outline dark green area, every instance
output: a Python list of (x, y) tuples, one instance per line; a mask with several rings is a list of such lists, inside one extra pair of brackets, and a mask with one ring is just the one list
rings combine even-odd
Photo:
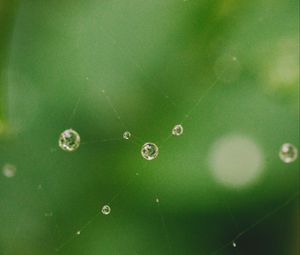
[[(0, 175), (0, 255), (64, 254), (147, 255), (251, 254), (296, 255), (299, 251), (299, 159), (287, 165), (279, 159), (278, 154), (281, 145), (287, 142), (294, 144), (299, 150), (299, 3), (295, 0), (282, 1), (190, 0), (57, 1), (42, 1), (30, 0), (18, 1), (0, 0), (0, 167), (10, 164), (16, 166), (16, 175), (11, 178)], [(211, 158), (221, 143), (234, 138), (246, 139), (245, 146), (228, 154), (228, 163), (243, 157), (242, 166), (233, 178), (243, 179), (255, 164), (251, 143), (261, 159), (260, 171), (247, 185), (222, 182), (215, 174)], [(75, 130), (81, 135), (81, 144), (78, 150), (71, 153), (62, 150), (57, 146), (60, 132), (70, 128)], [(157, 160), (147, 161), (140, 156), (141, 146), (147, 142), (157, 143), (160, 152)], [(172, 126), (180, 123), (184, 126), (184, 134), (179, 137), (171, 137)], [(104, 204), (109, 204), (112, 210), (110, 215), (104, 216), (99, 212)], [(127, 129), (133, 137), (126, 141), (122, 136)], [(236, 236), (237, 248), (230, 245)]]

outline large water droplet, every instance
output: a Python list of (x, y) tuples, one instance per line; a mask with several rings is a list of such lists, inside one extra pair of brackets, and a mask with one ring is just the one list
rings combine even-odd
[(111, 210), (110, 206), (106, 205), (104, 205), (101, 210), (102, 214), (106, 215), (110, 214)]
[(182, 135), (184, 130), (183, 131), (183, 126), (180, 124), (176, 125), (172, 130), (172, 134), (175, 136), (179, 136)]
[(59, 139), (59, 145), (62, 150), (71, 152), (76, 150), (79, 147), (80, 143), (80, 137), (78, 133), (74, 130), (72, 129), (68, 129), (61, 133)]
[(125, 131), (123, 134), (123, 138), (127, 140), (129, 140), (131, 137), (131, 133), (129, 131)]
[(282, 145), (280, 150), (279, 152), (279, 156), (282, 161), (286, 163), (290, 163), (294, 162), (297, 158), (298, 156), (298, 152), (297, 148), (293, 145), (288, 143), (286, 143)]
[(145, 143), (142, 147), (141, 151), (141, 155), (142, 155), (144, 159), (148, 160), (152, 160), (156, 158), (158, 156), (159, 152), (159, 150), (156, 144), (148, 142), (149, 143)]

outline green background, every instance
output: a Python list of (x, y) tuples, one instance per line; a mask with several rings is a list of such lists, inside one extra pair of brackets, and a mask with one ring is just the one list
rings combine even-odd
[[(17, 170), (14, 178), (0, 177), (0, 255), (65, 254), (150, 255), (208, 254), (262, 254), (294, 255), (299, 253), (299, 160), (286, 165), (277, 156), (282, 143), (290, 142), (299, 148), (299, 6), (297, 0), (279, 1), (272, 0), (260, 1), (132, 0), (14, 1), (0, 0), (0, 166), (13, 163)], [(211, 150), (218, 140), (233, 135), (250, 138), (262, 150), (264, 162), (262, 172), (254, 181), (242, 187), (231, 187), (224, 185), (214, 177), (209, 161)], [(80, 133), (82, 144), (76, 152), (68, 153), (59, 149), (57, 141), (60, 133), (67, 128), (73, 128)], [(151, 141), (159, 145), (160, 153), (156, 160), (146, 162), (140, 155), (141, 145)], [(184, 134), (179, 137), (170, 137), (172, 127), (179, 122), (184, 125)], [(99, 211), (104, 204), (109, 204), (113, 211), (105, 217)], [(121, 138), (126, 129), (134, 135), (127, 141)], [(240, 232), (236, 249), (230, 243)]]

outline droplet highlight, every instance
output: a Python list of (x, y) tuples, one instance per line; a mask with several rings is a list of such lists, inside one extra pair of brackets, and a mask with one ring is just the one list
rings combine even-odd
[(130, 132), (129, 131), (125, 131), (123, 134), (123, 138), (127, 140), (129, 140), (131, 137), (132, 136)]
[(106, 205), (104, 205), (101, 210), (102, 214), (107, 215), (109, 215), (111, 211), (111, 210), (110, 206)]
[(178, 136), (182, 135), (184, 130), (182, 125), (181, 124), (177, 124), (172, 130), (172, 135), (177, 136)]
[(296, 147), (292, 144), (288, 143), (286, 143), (282, 145), (279, 152), (279, 156), (281, 160), (285, 163), (291, 163), (295, 161), (297, 159), (298, 155), (298, 151)]
[(147, 160), (152, 160), (156, 158), (157, 158), (158, 154), (159, 154), (159, 150), (157, 145), (153, 143), (147, 142), (149, 143), (145, 143), (142, 147), (141, 152), (142, 157)]
[(70, 152), (77, 150), (80, 144), (80, 137), (78, 133), (74, 130), (72, 129), (68, 129), (66, 130), (60, 134), (59, 139), (59, 146), (62, 150)]

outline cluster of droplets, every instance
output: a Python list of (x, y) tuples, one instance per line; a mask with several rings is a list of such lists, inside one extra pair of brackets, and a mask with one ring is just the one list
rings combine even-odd
[[(80, 145), (80, 137), (79, 133), (72, 129), (67, 129), (60, 134), (58, 142), (60, 148), (65, 151), (72, 152), (78, 149)], [(287, 163), (291, 163), (295, 161), (298, 156), (298, 152), (297, 148), (293, 145), (289, 143), (286, 143), (281, 146), (279, 153), (279, 157), (283, 162)], [(144, 159), (148, 161), (154, 160), (158, 157), (159, 153), (159, 148), (154, 142), (148, 142), (142, 145), (141, 154)], [(181, 124), (177, 124), (171, 129), (171, 134), (176, 137), (183, 135), (184, 129)], [(11, 177), (15, 175), (15, 170), (14, 166), (7, 165), (3, 169), (4, 176)], [(108, 205), (103, 205), (100, 210), (102, 214), (108, 216), (111, 212), (111, 207)], [(123, 134), (123, 139), (128, 140), (132, 137), (132, 133), (126, 130)], [(231, 245), (235, 248), (237, 247), (237, 244), (234, 240)], [(159, 206), (160, 203), (159, 198), (156, 198), (155, 201)], [(80, 235), (82, 231), (78, 230), (75, 235)], [(45, 216), (52, 216), (52, 211), (51, 214), (45, 214)]]
[[(67, 129), (60, 134), (58, 143), (60, 148), (65, 151), (72, 152), (78, 149), (80, 145), (80, 135), (75, 130), (71, 129)], [(286, 143), (281, 146), (279, 153), (279, 157), (283, 162), (288, 163), (292, 163), (297, 159), (298, 155), (298, 151), (294, 144)], [(144, 159), (149, 161), (153, 160), (157, 158), (159, 154), (159, 148), (155, 143), (151, 142), (147, 142), (142, 146), (141, 150), (141, 154)], [(173, 136), (181, 136), (184, 130), (182, 124), (178, 124), (173, 127), (171, 132)], [(8, 177), (14, 176), (15, 170), (14, 166), (6, 165), (3, 169), (3, 174)], [(130, 139), (132, 135), (128, 130), (123, 133), (123, 137), (126, 141)]]
[[(72, 152), (78, 149), (80, 145), (80, 137), (79, 133), (72, 129), (67, 129), (60, 134), (58, 143), (60, 148), (65, 151)], [(142, 147), (141, 150), (141, 154), (143, 158), (149, 161), (157, 158), (159, 151), (158, 146), (154, 143), (150, 142), (146, 142)], [(172, 131), (172, 135), (177, 136), (179, 136), (183, 134), (183, 126), (180, 124), (178, 124), (173, 127)], [(130, 139), (132, 135), (129, 131), (125, 131), (123, 134), (123, 139), (128, 140)]]
[[(60, 134), (58, 143), (60, 148), (65, 151), (72, 152), (78, 149), (80, 145), (80, 135), (75, 130), (71, 129), (67, 129)], [(298, 155), (298, 151), (294, 144), (286, 143), (281, 146), (279, 153), (279, 157), (283, 162), (288, 163), (292, 163), (297, 159)], [(159, 151), (158, 147), (155, 143), (147, 142), (142, 146), (141, 150), (141, 154), (143, 158), (149, 161), (157, 158)], [(171, 131), (173, 136), (178, 136), (182, 135), (184, 130), (182, 124), (176, 124)], [(3, 174), (9, 177), (14, 176), (15, 170), (10, 165), (3, 168)], [(123, 133), (123, 137), (126, 141), (130, 139), (132, 135), (128, 130)]]

